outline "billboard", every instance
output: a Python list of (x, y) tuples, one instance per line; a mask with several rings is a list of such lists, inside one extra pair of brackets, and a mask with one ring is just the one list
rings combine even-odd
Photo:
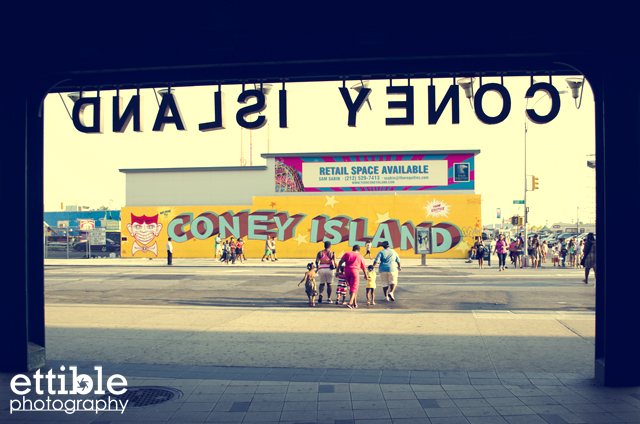
[(444, 195), (424, 194), (392, 196), (382, 194), (367, 196), (331, 195), (254, 197), (252, 206), (192, 206), (126, 207), (122, 209), (122, 257), (166, 257), (164, 244), (171, 236), (174, 248), (174, 257), (213, 257), (215, 253), (214, 240), (218, 234), (223, 239), (242, 238), (247, 242), (245, 251), (248, 258), (262, 258), (267, 237), (276, 237), (278, 258), (313, 258), (324, 241), (330, 241), (338, 255), (350, 250), (355, 243), (364, 246), (368, 240), (375, 251), (385, 240), (403, 257), (416, 257), (416, 228), (430, 230), (430, 251), (434, 258), (465, 258), (473, 242), (473, 237), (481, 234), (481, 195)]
[(415, 155), (339, 156), (298, 157), (275, 157), (275, 192), (331, 192), (409, 190), (431, 191), (440, 190), (474, 190), (474, 154), (445, 154), (435, 155), (419, 154)]
[(80, 230), (85, 231), (91, 230), (95, 228), (95, 220), (91, 219), (80, 219), (78, 220), (79, 224), (79, 228)]

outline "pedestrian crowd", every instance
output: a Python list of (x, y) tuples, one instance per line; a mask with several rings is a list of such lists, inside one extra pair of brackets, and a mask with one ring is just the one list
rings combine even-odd
[[(539, 268), (543, 263), (547, 263), (547, 258), (550, 254), (553, 266), (577, 268), (585, 268), (585, 261), (590, 251), (586, 245), (595, 245), (595, 236), (591, 233), (583, 240), (577, 240), (576, 236), (569, 238), (560, 238), (554, 247), (550, 248), (546, 240), (541, 242), (537, 234), (527, 238), (526, 249), (523, 235), (521, 233), (508, 241), (503, 233), (499, 235), (493, 249), (493, 254), (498, 256), (499, 266), (498, 270), (503, 272), (506, 268), (506, 259), (509, 258), (514, 268), (522, 268), (526, 267)], [(466, 263), (471, 263), (474, 258), (478, 261), (478, 268), (483, 269), (484, 261), (491, 252), (491, 247), (486, 245), (482, 238), (477, 236), (469, 253), (469, 259)]]
[[(215, 258), (220, 257), (219, 261), (228, 264), (234, 264), (238, 261), (243, 264), (246, 259), (244, 248), (246, 242), (241, 238), (236, 239), (232, 236), (227, 240), (222, 241), (219, 235), (214, 238), (215, 244)], [(265, 245), (265, 253), (261, 260), (264, 262), (266, 257), (266, 261), (278, 261), (276, 253), (276, 244), (275, 237), (271, 236), (268, 236)]]
[[(545, 263), (550, 255), (552, 266), (576, 268), (584, 268), (585, 274), (584, 283), (588, 284), (588, 280), (590, 269), (596, 270), (596, 255), (595, 234), (589, 233), (585, 239), (578, 240), (576, 235), (570, 238), (560, 238), (557, 244), (551, 248), (546, 241), (541, 242), (537, 234), (527, 238), (526, 245), (522, 233), (508, 241), (503, 233), (499, 235), (492, 252), (498, 256), (498, 268), (499, 272), (505, 271), (507, 256), (514, 268), (523, 268), (529, 266), (533, 268), (539, 268)], [(483, 270), (484, 260), (491, 254), (491, 247), (486, 245), (482, 238), (477, 236), (472, 247), (469, 252), (467, 263), (471, 263), (474, 258), (478, 261), (478, 268)], [(525, 255), (525, 245), (527, 250)]]
[(591, 232), (587, 237), (587, 241), (583, 240), (576, 240), (575, 236), (569, 239), (561, 238), (555, 246), (551, 250), (553, 266), (564, 267), (579, 268), (584, 266), (584, 262), (590, 251), (585, 251), (585, 248), (593, 234)]
[[(367, 242), (365, 246), (366, 252), (364, 256), (360, 253), (360, 245), (355, 245), (351, 252), (345, 252), (338, 262), (335, 254), (331, 249), (331, 242), (325, 241), (323, 250), (318, 252), (314, 262), (309, 262), (304, 276), (298, 285), (304, 284), (310, 307), (319, 303), (334, 304), (352, 309), (358, 308), (357, 298), (361, 272), (366, 280), (366, 298), (368, 306), (375, 305), (375, 292), (377, 280), (383, 284), (384, 301), (395, 301), (394, 293), (398, 283), (398, 272), (402, 270), (398, 253), (390, 247), (389, 242), (385, 241), (380, 244), (383, 249), (379, 251), (371, 265), (365, 265), (365, 257), (371, 258), (371, 243)], [(594, 234), (590, 232), (584, 240), (577, 240), (576, 236), (569, 239), (562, 238), (550, 249), (546, 241), (540, 242), (537, 234), (528, 238), (526, 245), (521, 232), (517, 237), (507, 240), (504, 234), (500, 234), (493, 248), (493, 254), (498, 255), (498, 272), (506, 271), (507, 256), (514, 268), (527, 266), (527, 260), (532, 268), (538, 268), (547, 262), (547, 256), (551, 254), (551, 264), (560, 267), (584, 268), (585, 276), (583, 282), (587, 284), (590, 270), (596, 271), (596, 247)], [(222, 240), (219, 235), (215, 237), (215, 258), (226, 264), (246, 261), (244, 250), (245, 244), (244, 238)], [(483, 269), (485, 258), (491, 256), (491, 243), (488, 247), (478, 235), (469, 254), (469, 263), (475, 257), (478, 262), (478, 268)], [(265, 242), (265, 251), (261, 261), (277, 261), (275, 236), (268, 236)], [(173, 246), (169, 237), (167, 244), (168, 265), (172, 265)], [(336, 278), (335, 301), (331, 299), (334, 278)], [(374, 271), (378, 264), (378, 274)], [(326, 298), (322, 298), (326, 289)]]

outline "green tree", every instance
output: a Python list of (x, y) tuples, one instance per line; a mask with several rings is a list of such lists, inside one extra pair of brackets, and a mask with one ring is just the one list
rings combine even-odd
[(99, 207), (98, 206), (97, 211), (107, 211), (108, 209), (108, 207), (104, 205), (103, 205)]

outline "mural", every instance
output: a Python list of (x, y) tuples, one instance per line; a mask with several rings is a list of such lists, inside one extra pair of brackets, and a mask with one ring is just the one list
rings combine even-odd
[(95, 220), (91, 219), (79, 219), (79, 229), (82, 231), (87, 231), (91, 230), (95, 228)]
[(158, 214), (151, 216), (137, 216), (131, 212), (130, 221), (126, 226), (129, 233), (134, 239), (131, 246), (131, 253), (134, 257), (138, 253), (144, 253), (148, 252), (153, 253), (157, 258), (158, 254), (158, 249), (156, 239), (159, 235), (164, 225), (158, 223)]
[(415, 228), (432, 228), (433, 246), (433, 258), (464, 258), (473, 243), (473, 237), (481, 234), (481, 195), (431, 195), (304, 196), (253, 197), (253, 206), (126, 207), (121, 210), (122, 223), (132, 237), (122, 243), (122, 257), (166, 257), (166, 251), (157, 248), (157, 243), (165, 243), (168, 237), (172, 238), (175, 257), (214, 257), (214, 237), (219, 234), (221, 238), (242, 238), (247, 242), (245, 250), (247, 258), (260, 258), (264, 253), (264, 245), (268, 236), (276, 237), (278, 257), (314, 257), (324, 241), (331, 241), (337, 253), (350, 250), (356, 244), (363, 245), (370, 240), (374, 249), (379, 248), (385, 240), (403, 257), (420, 257), (414, 254)]

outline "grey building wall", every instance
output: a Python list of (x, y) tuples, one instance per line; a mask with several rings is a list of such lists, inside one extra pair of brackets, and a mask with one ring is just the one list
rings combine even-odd
[(126, 206), (181, 206), (214, 205), (252, 205), (252, 195), (266, 195), (269, 186), (273, 192), (273, 186), (267, 178), (267, 172), (266, 167), (243, 167), (246, 169), (227, 168), (194, 168), (155, 170), (120, 170), (126, 173)]
[[(321, 196), (360, 195), (381, 195), (381, 191), (343, 192), (294, 193), (288, 192), (275, 193), (275, 154), (264, 155), (266, 166), (186, 168), (132, 169), (120, 169), (126, 176), (126, 206), (183, 206), (252, 205), (254, 196), (304, 196), (317, 195)], [(438, 194), (444, 195), (453, 194), (475, 194), (475, 190), (437, 190)], [(384, 192), (385, 194), (406, 195), (430, 194), (434, 192), (405, 190), (405, 191)]]

